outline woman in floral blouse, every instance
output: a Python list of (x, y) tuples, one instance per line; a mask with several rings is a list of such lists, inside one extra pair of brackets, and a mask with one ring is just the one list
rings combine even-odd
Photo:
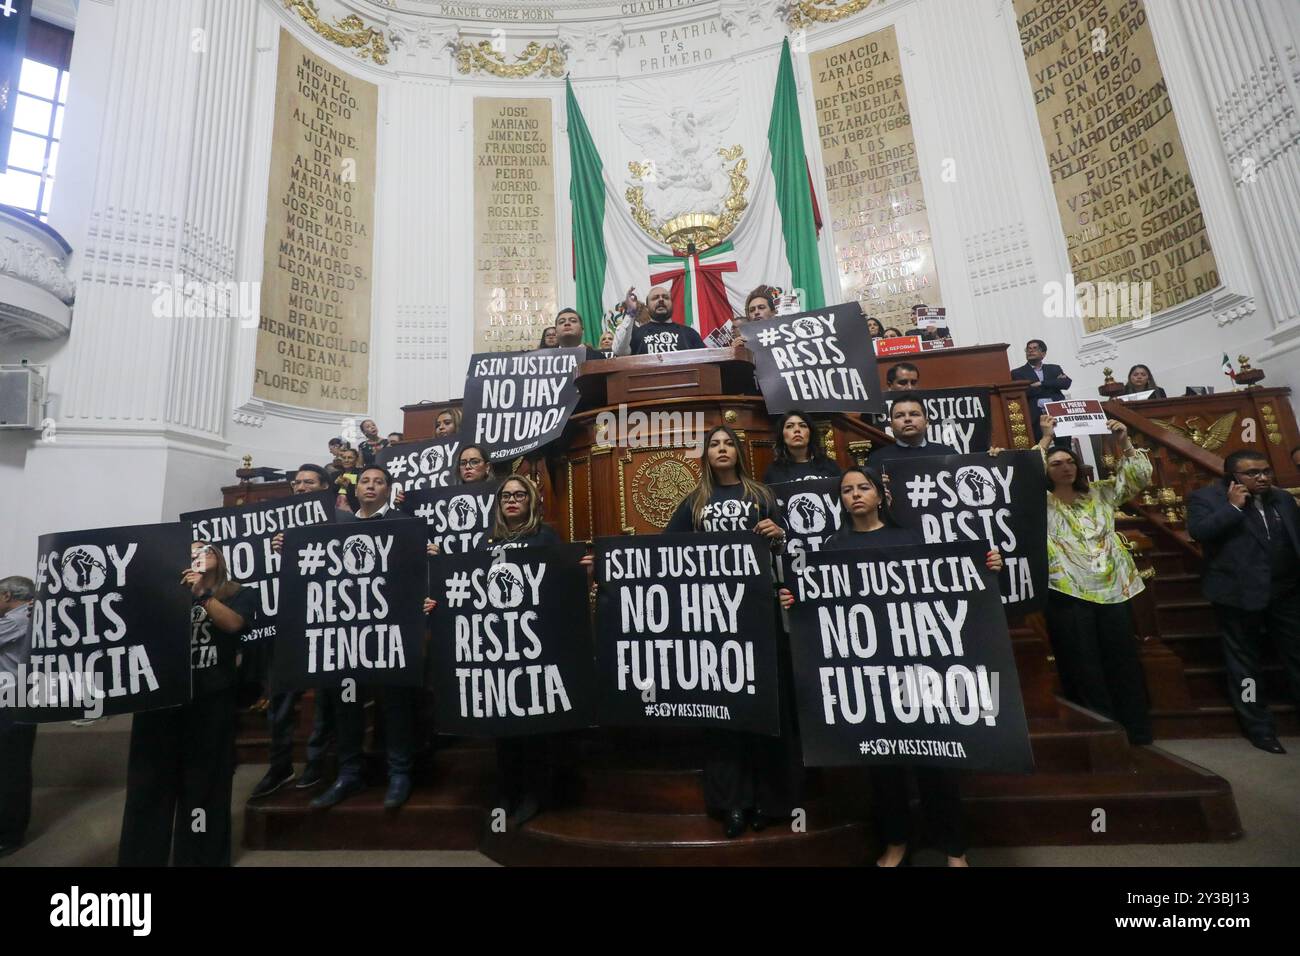
[(1040, 449), (1045, 461), (1049, 492), (1047, 496), (1049, 585), (1047, 623), (1065, 698), (1122, 723), (1132, 744), (1150, 744), (1152, 738), (1144, 676), (1138, 654), (1129, 601), (1145, 588), (1129, 553), (1115, 529), (1115, 511), (1149, 484), (1153, 469), (1144, 451), (1134, 448), (1124, 424), (1111, 419), (1107, 425), (1124, 446), (1115, 478), (1089, 482), (1076, 456), (1069, 450), (1052, 447), (1055, 419), (1043, 415)]

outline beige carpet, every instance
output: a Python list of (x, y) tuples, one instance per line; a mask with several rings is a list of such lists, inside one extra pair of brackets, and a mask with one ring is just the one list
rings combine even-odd
[[(1161, 747), (1226, 778), (1232, 784), (1245, 834), (1240, 841), (1213, 844), (1041, 847), (972, 849), (970, 860), (976, 866), (1300, 866), (1300, 737), (1283, 739), (1290, 753), (1285, 756), (1267, 755), (1240, 739), (1205, 739), (1161, 742)], [(124, 798), (123, 788), (41, 787), (34, 794), (33, 821), (25, 848), (1, 861), (0, 867), (35, 866), (110, 866), (114, 864)], [(235, 813), (235, 863), (239, 866), (495, 866), (478, 852), (432, 851), (348, 851), (292, 852), (247, 851), (242, 848), (243, 813)], [(244, 766), (236, 773), (235, 806), (242, 807), (248, 794), (266, 769), (262, 766)], [(943, 861), (934, 853), (920, 853), (914, 861), (920, 865), (938, 865)]]

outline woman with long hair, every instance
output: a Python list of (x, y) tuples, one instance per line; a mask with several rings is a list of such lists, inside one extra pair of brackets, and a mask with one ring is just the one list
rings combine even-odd
[(557, 347), (558, 341), (557, 334), (557, 330), (553, 325), (543, 330), (539, 344), (538, 349)]
[[(191, 547), (191, 562), (178, 583), (188, 591), (192, 602), (190, 639), (193, 699), (180, 707), (141, 712), (133, 715), (128, 764), (127, 791), (118, 856), (119, 866), (193, 866), (228, 866), (231, 862), (231, 803), (237, 721), (237, 659), (241, 634), (250, 628), (260, 602), (256, 591), (231, 581), (223, 553), (210, 543), (195, 540)], [(202, 811), (204, 826), (195, 827), (196, 811)]]
[(438, 410), (435, 419), (434, 437), (438, 438), (454, 436), (459, 433), (462, 421), (462, 409), (452, 406)]
[(1134, 394), (1151, 390), (1152, 394), (1147, 399), (1162, 399), (1167, 397), (1165, 390), (1158, 385), (1148, 366), (1141, 364), (1134, 364), (1128, 374), (1123, 394)]
[(1133, 744), (1151, 744), (1152, 736), (1144, 674), (1133, 629), (1130, 601), (1145, 588), (1127, 547), (1115, 529), (1116, 511), (1149, 484), (1153, 470), (1144, 450), (1134, 448), (1125, 425), (1113, 419), (1106, 423), (1123, 446), (1115, 477), (1090, 483), (1078, 458), (1068, 449), (1052, 447), (1055, 419), (1045, 415), (1040, 420), (1043, 436), (1038, 446), (1045, 460), (1047, 479), (1047, 539), (1049, 586), (1046, 619), (1065, 698), (1120, 722)]
[(884, 337), (885, 331), (881, 322), (876, 318), (872, 316), (868, 316), (866, 320), (869, 336), (873, 339)]
[[(551, 801), (554, 791), (555, 749), (560, 740), (555, 734), (497, 738), (498, 784), (510, 829), (517, 829), (533, 817)], [(493, 551), (562, 544), (560, 537), (543, 519), (543, 502), (535, 484), (526, 476), (514, 475), (504, 480), (497, 492), (492, 531), (480, 541), (479, 550)], [(429, 599), (425, 604), (426, 613), (437, 605)], [(590, 569), (590, 556), (585, 556), (581, 564)]]
[[(781, 736), (775, 737), (730, 731), (709, 732), (710, 754), (704, 766), (705, 801), (710, 810), (722, 815), (727, 838), (737, 837), (749, 826), (761, 831), (771, 822), (788, 818), (798, 804), (802, 783), (802, 763), (794, 720), (788, 645), (781, 639), (782, 629), (777, 625)], [(703, 466), (699, 485), (681, 501), (665, 529), (667, 533), (748, 531), (766, 537), (775, 551), (783, 547), (785, 536), (776, 499), (770, 488), (751, 478), (737, 434), (727, 425), (716, 425), (705, 436)], [(786, 607), (793, 601), (789, 591), (782, 588), (779, 601)]]
[[(878, 866), (891, 867), (900, 865), (906, 861), (911, 831), (908, 790), (908, 770), (914, 774), (924, 816), (932, 839), (946, 856), (950, 866), (966, 866), (966, 843), (957, 772), (934, 767), (878, 766), (871, 769), (874, 814), (885, 850), (877, 861)], [(920, 531), (900, 527), (890, 513), (887, 491), (879, 475), (871, 469), (854, 467), (845, 471), (841, 478), (842, 527), (823, 544), (826, 550), (896, 547), (925, 544)], [(986, 567), (1001, 572), (1003, 560), (998, 551), (990, 550), (986, 557)]]
[(774, 460), (768, 466), (764, 475), (764, 482), (769, 485), (825, 477), (837, 477), (841, 474), (838, 465), (827, 457), (823, 444), (816, 436), (810, 416), (799, 410), (793, 409), (786, 412), (778, 421)]

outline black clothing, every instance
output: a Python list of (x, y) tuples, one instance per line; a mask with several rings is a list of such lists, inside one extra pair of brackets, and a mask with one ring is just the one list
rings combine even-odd
[(1289, 591), (1297, 584), (1296, 563), (1300, 554), (1300, 508), (1290, 494), (1274, 487), (1260, 497), (1264, 515), (1251, 496), (1240, 510), (1228, 502), (1226, 485), (1219, 481), (1196, 490), (1187, 499), (1187, 530), (1204, 548), (1203, 595), (1213, 603), (1248, 610), (1263, 610), (1274, 596)]
[(32, 762), (37, 725), (11, 723), (0, 713), (0, 846), (21, 845), (30, 822), (32, 795)]
[(118, 866), (166, 866), (171, 856), (176, 866), (229, 866), (231, 861), (231, 797), (235, 762), (236, 692), (233, 686), (197, 698), (182, 707), (136, 713), (133, 718), (128, 764), (127, 794), (119, 848)]
[(1044, 376), (1040, 383), (1036, 370), (1028, 363), (1011, 371), (1011, 379), (1031, 382), (1026, 394), (1035, 412), (1040, 400), (1049, 401), (1064, 401), (1063, 390), (1070, 388), (1073, 380), (1063, 372), (1061, 366), (1044, 362), (1040, 365)]
[(918, 529), (894, 527), (887, 525), (870, 532), (860, 532), (852, 528), (851, 517), (846, 515), (844, 519), (847, 523), (822, 543), (822, 550), (846, 550), (864, 548), (898, 547), (925, 544), (924, 538)]
[(830, 477), (835, 478), (843, 474), (837, 463), (826, 458), (821, 458), (800, 462), (783, 462), (775, 459), (770, 463), (763, 477), (763, 482), (768, 485)]
[[(960, 793), (959, 771), (941, 768), (901, 766), (872, 766), (871, 773), (874, 813), (882, 841), (886, 844), (900, 845), (911, 843), (911, 827), (908, 790), (908, 773), (914, 776), (922, 810), (931, 842), (949, 857), (960, 857), (966, 853), (966, 839)], [(845, 550), (863, 548), (886, 548), (925, 544), (919, 530), (884, 526), (869, 533), (853, 530), (850, 516), (845, 515), (846, 525), (823, 543), (823, 550)]]
[[(297, 722), (297, 708), (303, 696), (304, 691), (293, 691), (271, 695), (267, 711), (270, 736), (269, 763), (271, 768), (291, 769), (293, 761), (294, 734)], [(326, 691), (317, 690), (313, 698), (313, 725), (306, 747), (306, 763), (310, 766), (321, 766), (335, 735), (335, 726), (332, 697)]]
[(543, 521), (532, 534), (519, 537), (496, 539), (485, 535), (480, 541), (479, 550), (495, 550), (499, 548), (517, 548), (556, 545), (564, 543), (557, 533)]
[[(1288, 680), (1293, 699), (1300, 704), (1300, 587), (1295, 587), (1287, 594), (1276, 597), (1263, 609), (1247, 611), (1219, 604), (1214, 607), (1222, 638), (1229, 697), (1245, 734), (1253, 740), (1277, 736), (1274, 720), (1268, 709), (1261, 671), (1261, 655), (1267, 640), (1271, 638)], [(1253, 700), (1243, 699), (1247, 679), (1254, 680)]]
[(671, 321), (661, 323), (653, 320), (634, 328), (631, 341), (631, 355), (657, 354), (705, 348), (702, 338), (694, 329)]
[(904, 459), (914, 459), (926, 457), (941, 457), (960, 454), (955, 448), (944, 443), (927, 440), (923, 446), (909, 446), (897, 442), (883, 446), (869, 453), (868, 465), (881, 471), (888, 463)]
[(362, 464), (366, 466), (374, 464), (377, 454), (385, 448), (389, 444), (386, 439), (379, 439), (371, 440), (367, 439), (362, 441), (358, 445), (358, 450), (362, 456)]
[(1130, 602), (1104, 604), (1083, 600), (1049, 589), (1046, 613), (1048, 629), (1064, 696), (1068, 699), (1122, 724), (1132, 744), (1149, 744), (1153, 740), (1144, 675), (1133, 630)]
[(706, 532), (753, 531), (758, 523), (766, 518), (771, 518), (779, 524), (785, 524), (774, 501), (770, 507), (763, 502), (745, 498), (743, 485), (739, 482), (733, 485), (716, 486), (708, 504), (704, 508), (699, 529), (694, 526), (692, 511), (693, 492), (680, 502), (665, 528), (666, 533), (692, 532), (697, 530)]
[(236, 659), (240, 649), (240, 636), (251, 628), (260, 605), (259, 593), (253, 588), (240, 587), (233, 595), (215, 598), (243, 619), (244, 626), (239, 633), (228, 633), (217, 627), (198, 598), (193, 598), (191, 612), (191, 658), (193, 694), (195, 698), (236, 686), (237, 682)]

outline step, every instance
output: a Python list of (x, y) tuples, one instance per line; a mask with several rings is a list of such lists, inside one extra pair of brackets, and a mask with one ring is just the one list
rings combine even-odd
[(490, 834), (484, 841), (482, 851), (495, 861), (508, 865), (612, 866), (631, 865), (737, 866), (850, 866), (866, 864), (875, 850), (868, 826), (861, 820), (825, 820), (809, 814), (806, 832), (792, 832), (789, 827), (769, 828), (760, 833), (749, 832), (731, 841), (724, 836), (720, 822), (703, 814), (687, 816), (675, 814), (629, 813), (582, 809), (562, 809), (541, 814), (514, 834)]
[(1156, 576), (1149, 582), (1155, 595), (1157, 606), (1167, 601), (1181, 602), (1203, 600), (1201, 588), (1202, 584), (1201, 575), (1187, 572), (1163, 572), (1158, 570)]
[[(1134, 770), (1122, 773), (1070, 774), (1040, 773), (1029, 776), (1001, 775), (969, 775), (963, 780), (962, 797), (973, 845), (1077, 845), (1227, 841), (1239, 838), (1243, 834), (1229, 782), (1156, 747), (1134, 748)], [(1099, 821), (1104, 821), (1104, 830), (1097, 829)]]
[(495, 799), (495, 763), (491, 751), (467, 749), (437, 753), (439, 772), (417, 783), (406, 806), (390, 811), (383, 809), (384, 786), (376, 785), (326, 811), (310, 810), (309, 802), (324, 786), (305, 792), (288, 786), (265, 799), (245, 805), (245, 847), (264, 850), (341, 849), (425, 849), (470, 850), (477, 847)]
[(1182, 660), (1185, 666), (1207, 666), (1222, 665), (1223, 660), (1221, 640), (1221, 635), (1216, 631), (1202, 631), (1184, 632), (1162, 632), (1161, 639), (1165, 646)]
[(1202, 599), (1187, 599), (1189, 600), (1161, 601), (1156, 604), (1157, 619), (1161, 635), (1181, 633), (1196, 632), (1215, 627), (1215, 619), (1210, 603)]
[[(1226, 702), (1216, 705), (1204, 704), (1198, 707), (1186, 710), (1152, 710), (1151, 715), (1154, 736), (1158, 739), (1183, 739), (1213, 737), (1242, 737), (1241, 727), (1231, 707)], [(1300, 715), (1292, 704), (1269, 704), (1269, 710), (1273, 717), (1280, 737), (1300, 734)]]
[[(1198, 704), (1220, 705), (1227, 702), (1228, 687), (1225, 666), (1219, 665), (1186, 665), (1184, 671), (1192, 700)], [(1264, 700), (1283, 702), (1290, 700), (1290, 692), (1285, 672), (1280, 664), (1266, 664), (1261, 665), (1260, 679)]]
[(1163, 575), (1189, 572), (1193, 570), (1192, 566), (1195, 562), (1193, 558), (1181, 551), (1154, 549), (1142, 554), (1140, 558), (1144, 559), (1154, 567), (1157, 573), (1157, 580)]

